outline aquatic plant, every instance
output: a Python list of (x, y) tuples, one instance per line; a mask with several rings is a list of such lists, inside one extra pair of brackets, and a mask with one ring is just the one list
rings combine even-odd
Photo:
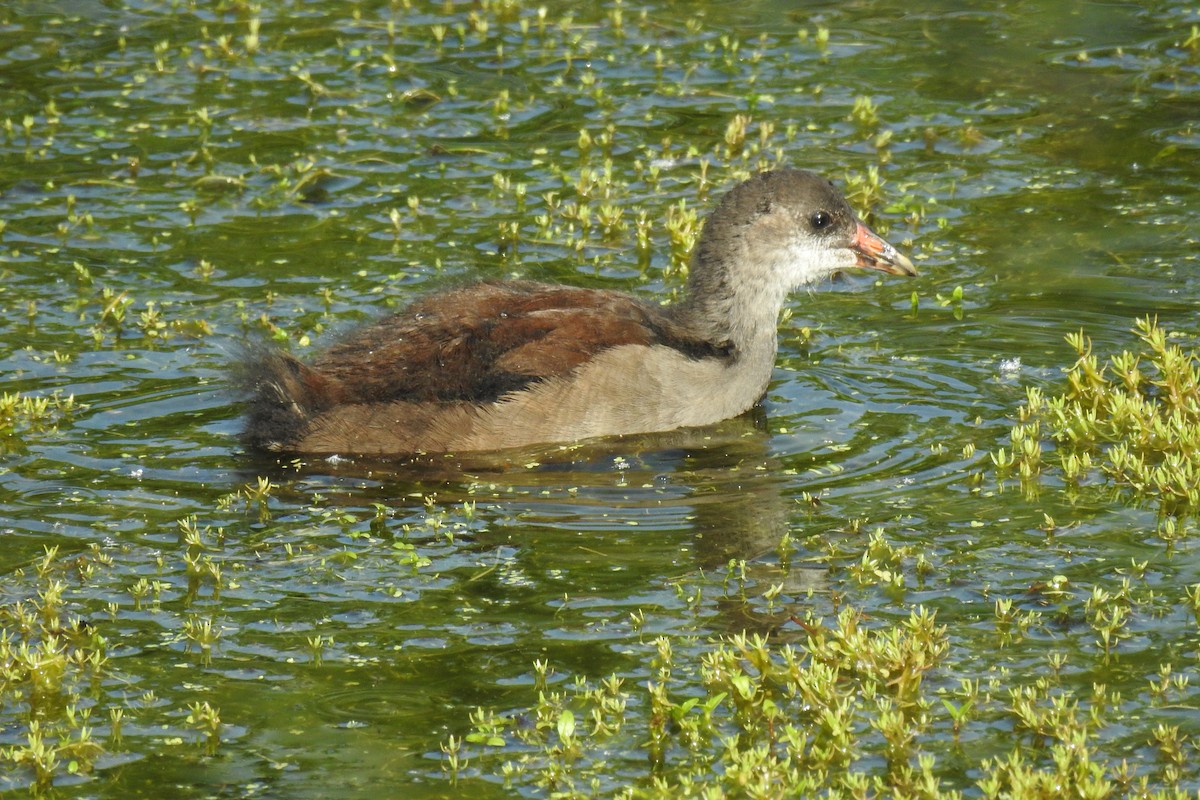
[(1200, 511), (1200, 353), (1183, 349), (1152, 317), (1138, 319), (1133, 330), (1142, 346), (1136, 350), (1124, 350), (1102, 364), (1082, 330), (1066, 337), (1077, 358), (1066, 374), (1066, 388), (1049, 398), (1037, 387), (1030, 387), (1013, 430), (1013, 455), (1019, 463), (1023, 478), (1033, 478), (1040, 471), (1041, 441), (1054, 444), (1062, 477), (1071, 485), (1079, 485), (1100, 474), (1134, 498), (1156, 502), (1163, 524), (1163, 532), (1172, 537), (1183, 535), (1179, 523)]
[[(70, 558), (59, 554), (59, 547), (48, 547), (33, 565), (9, 573), (8, 593), (18, 597), (0, 605), (0, 726), (5, 731), (0, 750), (0, 792), (27, 787), (33, 796), (45, 796), (61, 785), (87, 780), (92, 773), (120, 763), (127, 755), (123, 724), (132, 720), (140, 729), (133, 752), (146, 747), (145, 730), (153, 729), (161, 735), (156, 741), (173, 749), (189, 731), (207, 756), (215, 755), (228, 731), (220, 717), (220, 710), (207, 700), (185, 699), (186, 711), (160, 702), (151, 689), (137, 696), (127, 691), (129, 683), (110, 662), (108, 638), (104, 634), (111, 621), (122, 617), (121, 604), (114, 600), (99, 607), (92, 593), (112, 573), (113, 561), (101, 545), (95, 544)], [(212, 619), (193, 612), (181, 617), (182, 638), (200, 651), (199, 663), (207, 663), (222, 632)], [(152, 614), (162, 613), (160, 595), (171, 587), (163, 581), (140, 578), (127, 589), (137, 610), (150, 597)], [(194, 540), (181, 520), (185, 541)], [(160, 715), (150, 728), (142, 727), (156, 714)], [(28, 570), (32, 581), (21, 591)]]
[[(94, 736), (93, 706), (82, 698), (87, 686), (103, 674), (107, 661), (107, 642), (92, 623), (72, 613), (64, 595), (67, 588), (62, 576), (65, 566), (57, 558), (58, 547), (49, 547), (35, 566), (42, 588), (34, 598), (0, 606), (0, 710), (10, 733), (6, 741), (23, 739), (23, 743), (0, 747), (0, 782), (27, 783), (36, 791), (50, 787), (58, 776), (89, 773), (104, 748)], [(91, 557), (104, 559), (97, 548), (93, 548)]]
[(22, 446), (26, 434), (30, 432), (54, 432), (62, 422), (69, 421), (75, 413), (86, 406), (76, 401), (73, 395), (64, 395), (59, 392), (37, 396), (12, 392), (2, 392), (0, 396), (0, 454), (18, 449)]
[[(1100, 746), (1102, 732), (1124, 714), (1121, 694), (1099, 683), (1082, 693), (1044, 677), (1016, 686), (1006, 685), (1008, 673), (986, 673), (948, 685), (943, 674), (951, 657), (950, 637), (931, 612), (919, 607), (898, 624), (873, 624), (861, 611), (846, 607), (830, 622), (807, 615), (793, 620), (804, 633), (797, 645), (742, 633), (723, 637), (681, 659), (678, 640), (658, 638), (635, 672), (650, 676), (639, 689), (626, 677), (558, 679), (543, 660), (534, 664), (536, 703), (507, 717), (483, 708), (470, 714), (470, 729), (443, 742), (443, 766), (454, 781), (501, 780), (511, 789), (543, 791), (554, 797), (687, 798), (814, 796), (844, 797), (963, 798), (969, 785), (972, 796), (1034, 800), (1054, 798), (1184, 798), (1182, 763), (1195, 749), (1176, 726), (1158, 725), (1143, 746), (1156, 750), (1163, 765), (1156, 787), (1127, 760), (1110, 762)], [(1166, 665), (1152, 691), (1160, 696), (1183, 691), (1188, 681)], [(983, 731), (1006, 730), (1007, 746), (981, 745)], [(977, 741), (977, 755), (966, 756), (959, 741)], [(1034, 620), (1007, 605), (997, 613)], [(1050, 659), (1058, 676), (1067, 658)], [(1025, 637), (1024, 623), (1012, 634)]]

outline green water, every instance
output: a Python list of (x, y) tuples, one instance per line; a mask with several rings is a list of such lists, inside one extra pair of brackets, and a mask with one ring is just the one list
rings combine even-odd
[[(675, 636), (679, 652), (698, 651), (710, 635), (746, 629), (795, 636), (790, 614), (851, 603), (884, 624), (923, 604), (950, 626), (952, 652), (935, 685), (991, 674), (1019, 687), (1048, 672), (1048, 654), (1068, 655), (1063, 684), (1086, 695), (1096, 681), (1122, 691), (1128, 718), (1104, 731), (1102, 756), (1160, 775), (1151, 732), (1162, 722), (1200, 736), (1195, 687), (1154, 703), (1146, 687), (1165, 663), (1196, 684), (1197, 624), (1184, 606), (1184, 587), (1200, 581), (1193, 543), (1163, 544), (1154, 514), (1096, 484), (1069, 493), (1049, 474), (1036, 493), (998, 482), (991, 461), (1030, 385), (1055, 390), (1073, 357), (1062, 336), (1083, 327), (1101, 353), (1131, 344), (1133, 319), (1150, 313), (1177, 332), (1196, 333), (1200, 120), (1200, 9), (1172, 2), (899, 3), (636, 3), (294, 2), (25, 2), (0, 9), (0, 359), (4, 392), (70, 395), (87, 406), (46, 429), (21, 425), (0, 440), (0, 602), (32, 599), (42, 586), (29, 566), (55, 546), (70, 613), (87, 619), (109, 643), (104, 678), (74, 688), (106, 750), (90, 776), (59, 775), (63, 797), (458, 796), (443, 775), (438, 746), (478, 707), (517, 712), (532, 702), (531, 662), (544, 658), (558, 673), (645, 681), (653, 636)], [(667, 222), (679, 202), (699, 214), (742, 175), (781, 162), (822, 171), (843, 184), (877, 167), (885, 183), (871, 220), (921, 268), (917, 280), (851, 278), (793, 298), (764, 415), (698, 431), (607, 443), (562, 454), (552, 447), (491, 463), (266, 465), (239, 451), (239, 410), (224, 381), (244, 339), (273, 335), (301, 352), (428, 289), (466, 278), (514, 275), (670, 295), (682, 285)], [(1084, 619), (1084, 599), (1131, 576), (1136, 612), (1115, 656), (1106, 657)], [(860, 578), (856, 570), (874, 530), (903, 552), (900, 587)], [(998, 645), (995, 600), (1047, 615), (1026, 637)], [(0, 747), (25, 742), (28, 708), (20, 689), (3, 688)], [(189, 575), (179, 522), (192, 516), (219, 578)], [(220, 709), (221, 743), (211, 755), (186, 715), (198, 700)], [(276, 482), (266, 513), (219, 501), (262, 475)], [(974, 793), (970, 759), (946, 757), (944, 783)], [(221, 635), (208, 653), (185, 636), (187, 622), (208, 621)], [(1029, 592), (1061, 575), (1074, 593), (1058, 607)], [(971, 733), (970, 748), (1000, 752), (1004, 721)], [(0, 790), (29, 785), (28, 772), (2, 764)], [(470, 793), (508, 796), (499, 780), (472, 778)], [(109, 708), (127, 708), (121, 739), (110, 742)], [(653, 248), (638, 254), (639, 211)], [(139, 601), (132, 590), (141, 577), (158, 585)], [(750, 117), (744, 137), (728, 131), (737, 114)], [(1200, 775), (1190, 766), (1179, 784), (1195, 792)], [(942, 729), (926, 746), (935, 753), (952, 738)], [(637, 754), (613, 757), (636, 775)]]

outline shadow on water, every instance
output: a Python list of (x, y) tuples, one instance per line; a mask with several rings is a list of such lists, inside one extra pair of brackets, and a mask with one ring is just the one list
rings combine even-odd
[[(825, 570), (794, 566), (782, 571), (774, 556), (794, 528), (795, 490), (785, 462), (771, 451), (767, 412), (759, 404), (744, 415), (709, 426), (593, 440), (567, 445), (544, 445), (487, 453), (417, 456), (393, 460), (350, 458), (279, 458), (247, 453), (244, 477), (267, 476), (296, 500), (320, 491), (327, 502), (354, 508), (378, 503), (398, 514), (435, 502), (441, 507), (468, 503), (500, 508), (523, 524), (600, 535), (624, 528), (637, 528), (647, 538), (657, 533), (686, 534), (695, 569), (711, 574), (729, 569), (731, 562), (745, 562), (748, 577), (778, 584), (793, 596), (826, 589)], [(487, 528), (475, 533), (477, 545), (487, 548), (507, 543), (512, 530)]]

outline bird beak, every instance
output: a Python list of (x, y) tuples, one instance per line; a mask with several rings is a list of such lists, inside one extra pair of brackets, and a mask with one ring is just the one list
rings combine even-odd
[(910, 260), (896, 250), (893, 246), (869, 229), (863, 223), (858, 222), (855, 238), (851, 244), (851, 250), (857, 255), (857, 266), (872, 269), (891, 274), (907, 276), (917, 276), (917, 271)]

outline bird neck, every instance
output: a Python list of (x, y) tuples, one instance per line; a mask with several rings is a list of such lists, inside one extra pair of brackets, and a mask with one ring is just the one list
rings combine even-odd
[[(741, 358), (773, 362), (777, 348), (777, 326), (785, 295), (766, 281), (750, 276), (735, 281), (731, 280), (731, 271), (723, 264), (693, 263), (684, 297), (669, 312), (679, 321), (698, 334), (713, 342), (729, 342)], [(744, 275), (748, 270), (737, 270), (738, 275)]]

